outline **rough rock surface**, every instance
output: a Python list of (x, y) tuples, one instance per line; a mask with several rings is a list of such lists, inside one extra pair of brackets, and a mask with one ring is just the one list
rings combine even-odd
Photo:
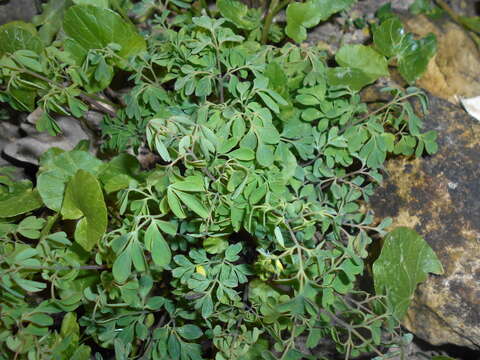
[(388, 178), (370, 202), (377, 216), (381, 217), (390, 216), (394, 218), (394, 226), (404, 225), (415, 228), (426, 240), (438, 255), (445, 269), (445, 274), (441, 276), (432, 276), (418, 288), (404, 324), (413, 333), (432, 344), (453, 344), (480, 350), (480, 123), (472, 118), (462, 110), (446, 101), (431, 96), (431, 110), (426, 122), (426, 129), (435, 129), (438, 133), (439, 152), (433, 156), (421, 159), (404, 159), (392, 160), (387, 163)]
[(0, 25), (12, 21), (17, 20), (30, 21), (33, 16), (37, 14), (36, 0), (14, 0), (6, 1), (2, 0), (0, 3)]
[(424, 36), (431, 32), (437, 36), (438, 44), (438, 50), (437, 54), (429, 64), (427, 71), (419, 81), (417, 85), (429, 91), (434, 95), (450, 101), (456, 103), (458, 102), (458, 97), (472, 97), (480, 95), (480, 52), (474, 42), (469, 36), (461, 27), (450, 21), (444, 20), (433, 22), (424, 16), (406, 17), (405, 15), (404, 20), (409, 30), (420, 36)]
[(11, 158), (17, 161), (37, 165), (39, 157), (47, 150), (52, 147), (57, 147), (66, 150), (71, 150), (82, 140), (90, 140), (89, 133), (83, 129), (78, 120), (74, 118), (61, 116), (56, 119), (58, 124), (62, 130), (61, 134), (57, 136), (52, 136), (47, 133), (39, 133), (31, 123), (23, 123), (20, 128), (28, 135), (24, 137), (18, 138), (18, 131), (15, 138), (11, 132), (9, 142), (0, 143), (0, 149), (7, 158)]
[[(5, 146), (14, 141), (15, 141), (18, 136), (18, 128), (17, 126), (6, 121), (0, 121), (0, 152)], [(1, 157), (0, 158), (0, 167), (3, 166), (10, 166), (11, 164), (7, 161)]]
[[(371, 34), (367, 28), (361, 29), (357, 29), (353, 27), (345, 28), (345, 18), (338, 16), (334, 17), (316, 27), (309, 30), (307, 42), (312, 45), (319, 46), (328, 51), (332, 56), (342, 44), (359, 43), (364, 43), (369, 41)], [(352, 19), (363, 18), (370, 20), (374, 19), (376, 11), (383, 5), (390, 3), (394, 11), (405, 13), (415, 0), (360, 0), (353, 5), (347, 15)]]

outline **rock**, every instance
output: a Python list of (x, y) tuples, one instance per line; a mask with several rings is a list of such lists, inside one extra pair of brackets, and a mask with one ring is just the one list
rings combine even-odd
[(480, 123), (471, 117), (458, 107), (446, 101), (431, 96), (431, 111), (426, 120), (426, 130), (435, 129), (438, 134), (439, 152), (433, 156), (419, 159), (396, 159), (387, 163), (388, 177), (369, 202), (378, 217), (391, 216), (394, 220), (393, 226), (407, 226), (415, 228), (436, 252), (444, 267), (446, 273), (441, 276), (431, 275), (426, 282), (419, 285), (404, 323), (405, 327), (419, 337), (434, 345), (453, 344), (479, 350), (480, 346)]
[(17, 20), (30, 21), (33, 16), (37, 14), (37, 6), (35, 0), (12, 0), (8, 1), (0, 1), (0, 25), (8, 22)]
[[(19, 136), (18, 126), (15, 125), (7, 121), (0, 121), (0, 155), (2, 151), (5, 146), (11, 142), (16, 140)], [(14, 170), (12, 174), (15, 180), (20, 180), (24, 179), (28, 177), (26, 173), (23, 168), (17, 167), (13, 167)], [(0, 156), (0, 173), (2, 167), (7, 167), (12, 168), (12, 164), (6, 159)]]
[(478, 1), (466, 0), (462, 0), (458, 1), (450, 1), (450, 5), (451, 7), (457, 14), (465, 16), (476, 16), (479, 9), (478, 7), (479, 5)]
[(95, 132), (97, 132), (101, 131), (101, 123), (104, 116), (104, 114), (97, 111), (92, 110), (88, 110), (84, 115), (84, 119), (86, 124), (88, 128)]
[[(18, 127), (11, 123), (6, 121), (0, 121), (0, 152), (6, 145), (15, 140), (18, 136)], [(0, 157), (0, 167), (5, 166), (9, 166), (10, 164), (4, 159)]]
[(404, 12), (408, 10), (411, 5), (416, 1), (414, 0), (368, 0), (366, 1), (360, 1), (355, 4), (353, 8), (358, 10), (364, 14), (375, 14), (378, 9), (384, 5), (390, 4), (394, 11), (399, 11)]
[(461, 27), (450, 21), (440, 20), (433, 22), (424, 16), (419, 16), (409, 17), (405, 16), (403, 20), (409, 30), (420, 36), (424, 36), (431, 32), (437, 36), (438, 44), (438, 53), (429, 64), (427, 71), (422, 78), (418, 81), (417, 85), (429, 91), (434, 95), (458, 104), (459, 97), (472, 97), (480, 95), (480, 51), (474, 42), (469, 36)]
[(32, 124), (24, 123), (21, 126), (22, 130), (28, 135), (19, 139), (15, 139), (3, 147), (3, 151), (5, 155), (18, 161), (35, 165), (38, 165), (38, 159), (45, 151), (52, 147), (58, 147), (64, 150), (71, 150), (82, 140), (89, 140), (89, 135), (82, 127), (78, 119), (62, 116), (55, 119), (62, 130), (61, 134), (57, 136), (52, 136), (45, 132), (39, 133)]

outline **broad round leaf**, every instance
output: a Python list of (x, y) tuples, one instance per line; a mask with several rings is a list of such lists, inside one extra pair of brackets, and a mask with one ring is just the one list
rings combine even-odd
[(405, 315), (417, 285), (426, 280), (428, 273), (442, 274), (443, 270), (442, 265), (432, 249), (418, 233), (411, 229), (404, 227), (398, 227), (387, 235), (380, 255), (373, 265), (374, 284), (376, 293), (380, 295), (386, 295), (393, 312), (397, 319), (402, 320)]
[(35, 27), (30, 24), (25, 23), (21, 21), (14, 21), (0, 26), (0, 58), (7, 53), (11, 54), (18, 50), (30, 50), (37, 53), (43, 52), (43, 43), (36, 33)]
[(65, 33), (87, 52), (90, 49), (100, 49), (104, 48), (108, 45), (114, 43), (122, 46), (117, 55), (125, 58), (140, 53), (146, 49), (146, 42), (133, 25), (125, 20), (118, 14), (111, 10), (89, 5), (76, 5), (69, 8), (65, 14), (63, 26)]
[(77, 219), (83, 217), (78, 224), (75, 233), (75, 241), (79, 243), (85, 250), (89, 251), (95, 246), (107, 229), (107, 211), (101, 187), (95, 176), (84, 170), (79, 170), (67, 185), (65, 196), (61, 213), (65, 219)]

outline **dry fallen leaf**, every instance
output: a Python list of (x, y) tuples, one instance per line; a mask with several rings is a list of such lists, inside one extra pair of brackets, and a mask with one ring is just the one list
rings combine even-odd
[(468, 98), (463, 98), (462, 97), (461, 102), (466, 111), (473, 117), (477, 120), (480, 121), (480, 96), (476, 96), (478, 97)]

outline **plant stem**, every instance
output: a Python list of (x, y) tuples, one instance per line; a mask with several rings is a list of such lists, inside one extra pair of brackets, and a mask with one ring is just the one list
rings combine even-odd
[(217, 80), (218, 84), (219, 92), (219, 97), (220, 103), (224, 103), (224, 84), (221, 63), (221, 57), (220, 59), (221, 53), (220, 48), (221, 44), (218, 41), (216, 35), (214, 31), (211, 31), (212, 36), (214, 40), (216, 54), (217, 66), (219, 73)]
[[(365, 343), (369, 343), (355, 328), (355, 326), (341, 319), (334, 314), (330, 311), (324, 309), (320, 309), (320, 313), (321, 312), (325, 314), (333, 320), (333, 323), (336, 323), (345, 329), (349, 332), (353, 334), (363, 342)], [(372, 346), (372, 350), (379, 356), (383, 356), (384, 354), (379, 351), (379, 350)]]
[(81, 95), (80, 93), (80, 98), (97, 108), (99, 110), (105, 113), (106, 113), (112, 117), (116, 117), (116, 113), (102, 104), (102, 103), (87, 95), (82, 93)]
[[(99, 110), (113, 117), (117, 116), (116, 115), (115, 111), (110, 109), (101, 103), (113, 105), (113, 103), (108, 102), (96, 96), (89, 95), (82, 92), (80, 95), (80, 98), (97, 108)], [(27, 74), (45, 82), (51, 85), (61, 89), (65, 89), (66, 87), (42, 75), (36, 73), (27, 69), (23, 68), (7, 67), (11, 70), (18, 71)]]
[(354, 126), (366, 120), (370, 117), (379, 113), (383, 111), (389, 107), (395, 104), (397, 104), (411, 97), (412, 97), (416, 96), (420, 94), (419, 92), (413, 92), (415, 93), (408, 94), (398, 98), (397, 97), (391, 100), (391, 101), (377, 109), (354, 121), (345, 127), (344, 129), (340, 130), (339, 134), (342, 134), (347, 130), (353, 126)]
[[(218, 179), (214, 177), (212, 173), (206, 167), (202, 167), (202, 172), (206, 175), (214, 182), (216, 182)], [(197, 156), (192, 151), (188, 154), (191, 155), (194, 160), (198, 162), (199, 160)]]
[(292, 0), (285, 0), (281, 2), (277, 7), (274, 12), (275, 12), (276, 15), (281, 9), (282, 9), (288, 5), (291, 1)]
[(63, 266), (33, 266), (21, 267), (22, 270), (46, 270), (65, 271), (74, 269), (83, 270), (101, 270), (106, 269), (106, 267), (102, 265), (85, 265), (83, 266), (73, 267)]
[(279, 0), (272, 0), (270, 3), (265, 19), (261, 40), (262, 44), (266, 44), (268, 39), (268, 34), (274, 17), (279, 10), (278, 8)]
[(206, 0), (200, 0), (200, 5), (202, 9), (204, 9), (207, 14), (209, 14), (208, 4), (207, 4)]

